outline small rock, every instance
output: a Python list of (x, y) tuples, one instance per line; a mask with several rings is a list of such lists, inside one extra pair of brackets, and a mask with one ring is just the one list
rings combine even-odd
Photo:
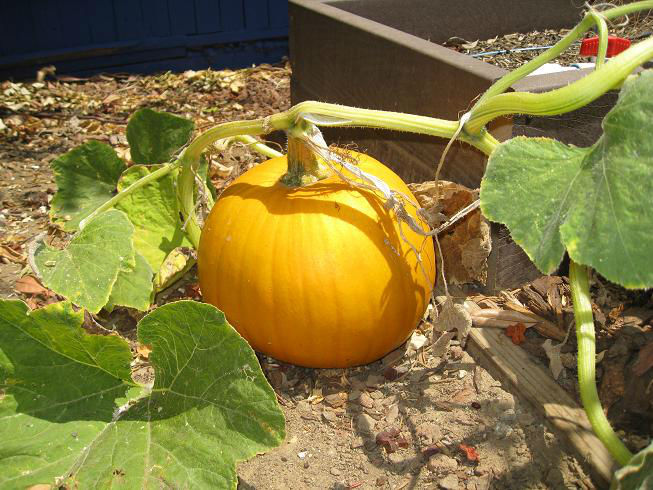
[(388, 453), (388, 460), (391, 464), (398, 465), (402, 465), (406, 463), (407, 462), (406, 457), (406, 456), (401, 453), (394, 452), (392, 453)]
[(356, 424), (359, 430), (364, 433), (372, 433), (376, 424), (376, 420), (367, 414), (363, 413), (356, 418)]
[(449, 349), (449, 353), (452, 359), (457, 361), (460, 360), (463, 356), (464, 352), (462, 348), (458, 345), (451, 345)]
[(405, 351), (405, 346), (401, 346), (388, 354), (382, 359), (383, 366), (389, 366), (394, 364), (403, 358)]
[(387, 453), (392, 453), (396, 451), (400, 448), (407, 448), (409, 444), (407, 440), (401, 434), (400, 430), (396, 428), (391, 428), (386, 431), (383, 431), (377, 434), (375, 438), (375, 441), (377, 445), (384, 447)]
[(364, 446), (364, 440), (361, 436), (357, 437), (351, 442), (350, 447), (352, 449), (354, 449), (359, 448)]
[(436, 453), (430, 457), (428, 461), (427, 466), (431, 471), (441, 473), (445, 473), (456, 470), (458, 466), (457, 460), (445, 454), (441, 453)]
[(386, 379), (390, 381), (393, 381), (399, 378), (408, 372), (408, 366), (401, 365), (403, 366), (389, 366), (384, 370), (383, 374)]
[(370, 397), (375, 400), (378, 400), (383, 398), (384, 396), (382, 392), (378, 390), (376, 390), (370, 393)]
[(518, 416), (517, 419), (521, 425), (526, 426), (532, 425), (535, 421), (535, 417), (533, 417), (530, 413), (526, 412), (524, 412), (519, 414), (519, 418)]
[(495, 427), (494, 431), (497, 436), (501, 438), (509, 437), (511, 433), (512, 435), (513, 430), (510, 426), (503, 422), (499, 422)]
[(298, 452), (297, 455), (299, 459), (305, 459), (308, 454), (308, 452), (306, 451), (300, 451), (302, 452)]
[(388, 483), (388, 477), (386, 476), (381, 476), (377, 478), (375, 484), (377, 487), (381, 487), (387, 485)]
[(324, 400), (326, 404), (334, 408), (340, 407), (344, 405), (348, 397), (345, 393), (336, 393), (329, 395), (325, 396)]
[(382, 376), (374, 374), (370, 374), (367, 379), (365, 383), (368, 388), (376, 388), (382, 384), (385, 380), (386, 379)]
[(333, 467), (332, 467), (330, 471), (331, 475), (336, 476), (338, 476), (342, 473), (337, 468)]
[(303, 401), (299, 401), (296, 405), (295, 408), (301, 412), (310, 412), (311, 408), (310, 403), (304, 400), (301, 400)]
[(349, 401), (354, 401), (358, 399), (361, 395), (361, 391), (356, 389), (354, 389), (349, 393), (348, 398)]
[(442, 438), (442, 434), (441, 430), (435, 423), (429, 422), (424, 422), (417, 426), (415, 433), (426, 445), (430, 445), (438, 441)]
[(393, 404), (395, 405), (391, 405), (385, 417), (386, 422), (389, 424), (393, 424), (396, 420), (398, 417), (399, 413), (399, 409), (397, 404)]
[(332, 424), (337, 423), (338, 419), (336, 413), (331, 410), (324, 410), (322, 413), (322, 418), (327, 422)]
[(459, 487), (459, 483), (458, 476), (454, 474), (450, 474), (445, 477), (439, 481), (439, 486), (444, 490), (457, 490)]
[(509, 409), (504, 412), (504, 413), (500, 415), (500, 420), (508, 424), (515, 422), (516, 418), (515, 410), (513, 409)]
[(362, 406), (366, 408), (372, 408), (374, 405), (374, 401), (368, 393), (364, 392), (359, 396), (358, 403)]
[(305, 461), (303, 465), (304, 468), (307, 469), (311, 466), (310, 465), (308, 461)]

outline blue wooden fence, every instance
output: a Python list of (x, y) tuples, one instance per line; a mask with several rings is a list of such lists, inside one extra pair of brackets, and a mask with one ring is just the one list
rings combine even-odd
[(255, 63), (279, 61), (287, 52), (288, 18), (287, 0), (0, 0), (0, 78), (34, 77), (36, 70), (45, 65), (55, 64), (58, 73), (86, 74), (103, 71), (151, 72), (165, 70), (181, 71), (186, 69), (240, 67)]

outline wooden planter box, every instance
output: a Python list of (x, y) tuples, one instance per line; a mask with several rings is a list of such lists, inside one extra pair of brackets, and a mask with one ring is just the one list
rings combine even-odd
[[(574, 27), (581, 17), (581, 10), (568, 0), (497, 0), (490, 2), (483, 0), (344, 0), (289, 0), (290, 53), (293, 70), (291, 90), (293, 104), (307, 99), (375, 109), (405, 112), (455, 120), (469, 108), (475, 99), (507, 71), (440, 45), (454, 35), (468, 40), (485, 39), (508, 33)], [(326, 132), (328, 140), (343, 143), (354, 142), (362, 149), (391, 167), (407, 182), (433, 180), (435, 166), (446, 143), (443, 139), (403, 133), (363, 129), (334, 129)], [(518, 134), (549, 136), (580, 146), (590, 145), (600, 133), (600, 121), (616, 97), (608, 94), (588, 107), (554, 120), (542, 118), (508, 118), (493, 122), (490, 129), (497, 138), (505, 139)], [(505, 229), (494, 225), (493, 247), (487, 286), (489, 290), (514, 287), (539, 275), (524, 253), (510, 239)], [(442, 177), (473, 188), (478, 187), (485, 168), (486, 156), (461, 142), (453, 146), (447, 158)], [(529, 77), (515, 85), (515, 90), (542, 91), (565, 85), (586, 74), (580, 70)]]

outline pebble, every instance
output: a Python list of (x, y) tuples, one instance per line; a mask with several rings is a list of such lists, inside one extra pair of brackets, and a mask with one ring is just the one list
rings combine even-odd
[(441, 453), (436, 453), (430, 457), (428, 461), (427, 466), (431, 471), (444, 473), (456, 470), (458, 466), (457, 460), (445, 454)]
[(354, 401), (358, 399), (361, 395), (362, 394), (360, 390), (354, 389), (349, 393), (348, 398), (349, 401)]
[(381, 476), (377, 478), (375, 484), (377, 487), (381, 487), (386, 485), (387, 483), (388, 485), (388, 477), (386, 476)]
[(500, 420), (508, 424), (515, 422), (516, 418), (515, 410), (513, 409), (508, 409), (500, 415)]
[(510, 436), (512, 434), (513, 430), (510, 426), (503, 422), (499, 422), (495, 427), (494, 431), (497, 436), (502, 438)]
[(395, 404), (391, 406), (390, 407), (385, 417), (386, 422), (389, 424), (393, 424), (396, 420), (399, 414), (398, 404)]
[(337, 468), (333, 467), (330, 471), (331, 475), (336, 476), (340, 476), (341, 472)]
[(344, 405), (348, 397), (345, 393), (336, 393), (329, 395), (325, 396), (324, 400), (326, 404), (334, 408), (340, 407)]
[(415, 434), (427, 445), (430, 445), (438, 441), (442, 438), (442, 433), (440, 428), (435, 423), (429, 422), (420, 423), (416, 428)]
[(522, 412), (518, 417), (519, 423), (524, 426), (528, 426), (532, 425), (535, 421), (535, 419), (531, 414), (527, 412)]
[(327, 422), (332, 424), (336, 423), (338, 420), (338, 418), (334, 411), (328, 410), (324, 410), (322, 413), (322, 418)]
[(359, 448), (364, 446), (364, 439), (361, 437), (357, 437), (351, 442), (350, 446), (352, 450), (353, 449)]
[(359, 396), (358, 403), (362, 406), (366, 408), (372, 408), (374, 405), (374, 401), (368, 393), (364, 392)]
[(376, 390), (370, 393), (371, 398), (375, 400), (382, 399), (384, 396), (382, 392), (378, 390)]
[(367, 387), (372, 388), (376, 388), (382, 384), (385, 380), (384, 376), (374, 374), (370, 374), (367, 379), (365, 383)]
[(397, 452), (392, 452), (394, 453), (390, 453), (387, 455), (388, 461), (392, 464), (397, 465), (401, 465), (406, 464), (407, 460), (406, 456), (401, 453)]
[(453, 474), (450, 474), (445, 477), (439, 481), (439, 485), (441, 489), (448, 490), (457, 490), (459, 487), (459, 481), (457, 475)]
[(356, 420), (357, 424), (356, 424), (359, 430), (364, 433), (372, 433), (376, 424), (376, 420), (367, 414), (363, 413), (358, 416)]
[(302, 400), (297, 403), (295, 407), (298, 411), (303, 412), (309, 412), (311, 411), (311, 407), (309, 403), (309, 402)]

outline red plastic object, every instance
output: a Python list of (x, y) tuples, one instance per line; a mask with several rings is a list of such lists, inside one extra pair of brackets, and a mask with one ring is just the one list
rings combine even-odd
[[(631, 40), (614, 36), (608, 36), (608, 44), (606, 57), (611, 57), (616, 55), (627, 49), (631, 44)], [(582, 42), (579, 55), (589, 57), (598, 55), (599, 36), (584, 39)]]

